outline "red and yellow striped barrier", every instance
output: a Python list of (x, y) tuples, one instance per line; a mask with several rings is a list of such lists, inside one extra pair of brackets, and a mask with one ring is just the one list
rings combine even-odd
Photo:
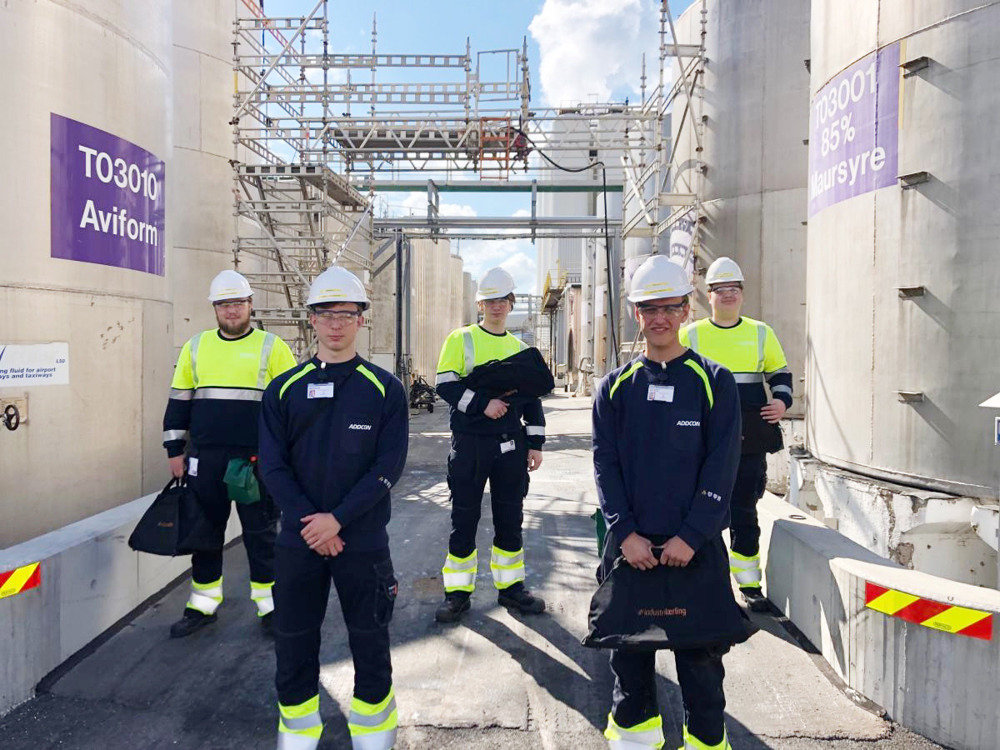
[(0, 572), (0, 599), (16, 595), (40, 586), (41, 582), (41, 572), (40, 563), (36, 562), (7, 572)]
[(944, 604), (899, 591), (879, 586), (870, 582), (866, 582), (865, 602), (867, 608), (920, 625), (938, 630), (985, 640), (992, 640), (993, 620), (992, 613)]

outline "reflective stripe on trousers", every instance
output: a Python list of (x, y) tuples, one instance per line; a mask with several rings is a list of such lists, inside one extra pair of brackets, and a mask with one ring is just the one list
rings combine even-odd
[(730, 561), (730, 570), (740, 587), (760, 587), (762, 579), (762, 571), (760, 567), (760, 555), (748, 556), (744, 556), (734, 551), (730, 551), (729, 555)]
[(392, 750), (396, 740), (398, 717), (394, 689), (390, 687), (388, 695), (379, 704), (370, 704), (352, 697), (348, 726), (351, 736), (353, 750)]
[(322, 732), (323, 726), (319, 710), (319, 696), (317, 695), (303, 703), (295, 706), (285, 706), (279, 703), (278, 750), (315, 750), (318, 746)]
[(490, 565), (494, 583), (497, 589), (505, 589), (516, 583), (524, 581), (525, 577), (524, 552), (523, 548), (515, 552), (507, 552), (493, 545)]
[(680, 750), (732, 750), (732, 746), (729, 744), (727, 734), (724, 729), (722, 742), (713, 746), (702, 742), (688, 732), (686, 725), (683, 731), (684, 744)]
[(478, 567), (477, 550), (473, 550), (472, 554), (465, 558), (459, 558), (449, 553), (442, 569), (444, 588), (446, 593), (457, 591), (473, 592), (474, 590)]
[(186, 607), (207, 615), (213, 615), (223, 600), (223, 579), (220, 578), (216, 581), (205, 584), (200, 584), (192, 580), (191, 591)]
[(256, 603), (259, 618), (271, 613), (274, 609), (274, 605), (272, 593), (273, 583), (258, 583), (250, 581), (251, 593), (251, 599)]
[(609, 713), (608, 718), (608, 724), (604, 734), (605, 738), (609, 740), (609, 749), (614, 750), (648, 750), (652, 748), (658, 749), (663, 747), (665, 743), (662, 727), (662, 718), (658, 715), (648, 720), (630, 728), (620, 727), (614, 720), (613, 715)]

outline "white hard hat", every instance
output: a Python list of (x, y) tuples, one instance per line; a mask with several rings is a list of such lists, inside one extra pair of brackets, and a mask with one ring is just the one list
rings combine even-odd
[(213, 303), (226, 300), (252, 298), (253, 292), (247, 279), (241, 274), (233, 270), (223, 270), (211, 282), (208, 300)]
[(706, 283), (711, 287), (712, 285), (730, 282), (744, 282), (744, 277), (742, 271), (737, 263), (728, 257), (720, 257), (713, 262), (708, 269), (706, 275)]
[(370, 304), (363, 283), (356, 275), (341, 267), (331, 266), (317, 276), (311, 284), (307, 301), (307, 306), (343, 302), (359, 303), (361, 310), (366, 310)]
[(654, 255), (641, 264), (633, 275), (627, 300), (633, 303), (638, 303), (651, 300), (686, 296), (693, 291), (693, 287), (684, 268), (663, 255)]
[(515, 283), (511, 275), (501, 267), (496, 267), (487, 271), (479, 283), (476, 297), (476, 301), (504, 298), (511, 294), (515, 288)]

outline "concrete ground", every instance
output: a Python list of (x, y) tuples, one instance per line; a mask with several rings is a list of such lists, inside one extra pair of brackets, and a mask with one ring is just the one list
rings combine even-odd
[[(395, 491), (390, 535), (400, 591), (392, 627), (394, 675), (400, 722), (398, 749), (594, 750), (608, 747), (602, 737), (612, 689), (606, 654), (581, 647), (597, 561), (591, 514), (596, 506), (590, 450), (589, 402), (557, 395), (545, 401), (550, 436), (543, 466), (533, 476), (525, 516), (528, 586), (548, 601), (548, 613), (534, 617), (513, 616), (497, 606), (488, 566), (492, 521), (487, 500), (479, 536), (479, 581), (471, 612), (460, 625), (440, 626), (433, 621), (434, 610), (442, 595), (440, 575), (449, 529), (449, 505), (444, 473), (449, 437), (445, 409), (414, 417), (407, 473)], [(248, 572), (241, 546), (226, 552), (226, 596), (218, 623), (186, 640), (169, 640), (168, 627), (182, 612), (188, 588), (180, 584), (98, 646), (44, 682), (39, 697), (0, 719), (0, 745), (6, 750), (141, 748), (272, 749), (277, 723), (273, 645), (261, 635), (248, 597)], [(924, 750), (940, 747), (890, 724), (857, 703), (829, 677), (823, 661), (806, 650), (771, 615), (753, 615), (762, 631), (726, 657), (729, 733), (735, 750), (875, 749)], [(334, 593), (324, 630), (321, 709), (327, 723), (322, 748), (350, 747), (346, 724), (353, 669)], [(664, 652), (659, 659), (660, 699), (669, 749), (680, 745), (681, 703), (671, 656)]]

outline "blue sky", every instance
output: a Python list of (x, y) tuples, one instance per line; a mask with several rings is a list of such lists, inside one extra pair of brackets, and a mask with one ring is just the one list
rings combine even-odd
[[(532, 83), (532, 105), (538, 107), (574, 104), (583, 101), (638, 101), (642, 53), (647, 52), (648, 73), (655, 78), (658, 46), (658, 2), (654, 0), (511, 0), (503, 3), (487, 0), (437, 0), (427, 3), (386, 0), (352, 3), (331, 0), (329, 7), (331, 52), (370, 53), (373, 14), (377, 17), (379, 53), (465, 54), (466, 37), (470, 38), (473, 54), (484, 50), (520, 48), (526, 36)], [(526, 240), (461, 242), (460, 251), (474, 277), (493, 265), (501, 264), (515, 276), (520, 291), (535, 291), (535, 248)], [(506, 216), (530, 210), (530, 199), (524, 194), (496, 195), (448, 193), (442, 195), (442, 214)], [(316, 0), (264, 0), (264, 11), (270, 16), (297, 15), (310, 11)], [(425, 213), (425, 196), (391, 193), (384, 196), (392, 211)], [(670, 0), (671, 9), (675, 16), (688, 7), (694, 0)]]

